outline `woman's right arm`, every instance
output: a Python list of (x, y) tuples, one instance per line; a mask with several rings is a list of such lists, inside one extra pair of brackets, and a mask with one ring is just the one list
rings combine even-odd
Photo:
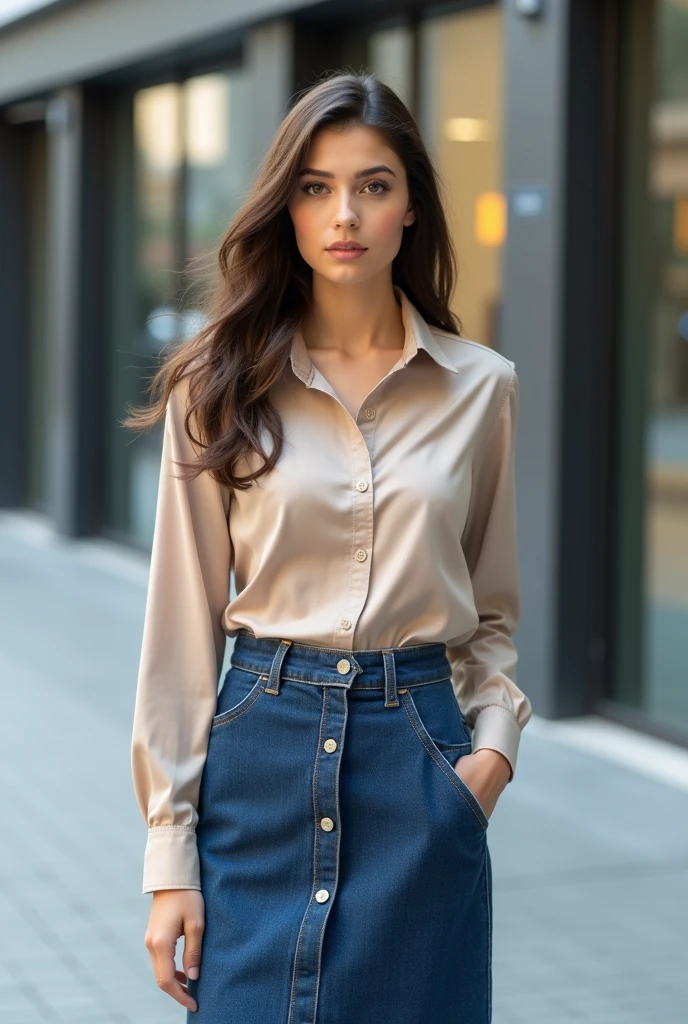
[[(153, 900), (146, 944), (153, 955), (152, 942), (164, 946), (162, 968), (157, 954), (153, 956), (159, 985), (188, 1007), (190, 996), (181, 998), (174, 977), (174, 930), (183, 926), (181, 911), (191, 914), (197, 927), (202, 916), (202, 896), (188, 891), (201, 889), (195, 829), (201, 776), (205, 761), (211, 721), (216, 708), (219, 673), (223, 662), (226, 636), (222, 628), (222, 616), (229, 599), (231, 548), (228, 523), (230, 491), (205, 472), (186, 482), (174, 460), (195, 461), (199, 451), (183, 428), (189, 389), (186, 378), (176, 385), (168, 401), (165, 419), (160, 474), (131, 744), (131, 766), (136, 798), (148, 830), (143, 873), (143, 893), (175, 890)], [(195, 437), (198, 433), (193, 415), (189, 423)]]

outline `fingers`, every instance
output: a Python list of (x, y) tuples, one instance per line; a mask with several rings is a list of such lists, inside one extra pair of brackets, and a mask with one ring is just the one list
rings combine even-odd
[[(183, 1006), (194, 1013), (197, 1009), (196, 1000), (188, 994), (186, 985), (188, 972), (199, 969), (203, 919), (191, 910), (188, 914), (177, 915), (176, 908), (169, 914), (167, 904), (164, 913), (159, 913), (152, 918), (144, 940), (150, 954), (154, 973), (159, 987)], [(182, 934), (185, 936), (184, 971), (176, 970), (175, 957), (176, 941)]]
[(199, 976), (201, 953), (202, 938), (204, 922), (198, 918), (193, 917), (185, 920), (184, 932), (185, 936), (185, 944), (183, 956), (183, 967), (187, 977), (195, 981)]
[(182, 972), (177, 972), (174, 959), (175, 943), (165, 937), (145, 941), (151, 956), (155, 977), (159, 988), (168, 994), (183, 1006), (193, 1011), (197, 1008), (195, 1001), (187, 993), (178, 976)]

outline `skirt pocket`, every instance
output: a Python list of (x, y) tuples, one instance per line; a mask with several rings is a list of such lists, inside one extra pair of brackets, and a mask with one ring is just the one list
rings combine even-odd
[(472, 745), (470, 730), (460, 709), (453, 690), (451, 678), (438, 683), (423, 685), (400, 690), (399, 695), (415, 735), (428, 754), (435, 762), (456, 795), (468, 805), (483, 831), (487, 831), (489, 820), (476, 796), (453, 768), (461, 756), (471, 753)]
[(258, 675), (253, 672), (232, 665), (226, 672), (223, 685), (218, 695), (216, 711), (211, 723), (211, 731), (227, 725), (241, 715), (245, 714), (254, 706), (263, 693), (268, 679), (268, 675)]

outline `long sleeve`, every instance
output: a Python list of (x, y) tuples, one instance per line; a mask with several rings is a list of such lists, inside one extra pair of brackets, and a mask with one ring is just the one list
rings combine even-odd
[[(143, 875), (143, 893), (172, 888), (201, 889), (195, 831), (200, 780), (205, 761), (211, 720), (216, 708), (219, 673), (224, 661), (225, 638), (221, 620), (229, 599), (231, 548), (228, 524), (229, 491), (206, 472), (188, 482), (181, 479), (183, 471), (173, 460), (195, 461), (198, 452), (183, 428), (189, 384), (185, 378), (175, 386), (167, 404), (151, 559), (131, 744), (131, 766), (136, 798), (148, 828)], [(193, 416), (190, 425), (195, 438), (199, 436)]]
[(514, 467), (514, 454), (519, 405), (518, 378), (513, 364), (498, 414), (474, 459), (470, 507), (462, 538), (462, 545), (470, 574), (475, 605), (480, 620), (476, 630), (466, 642), (447, 645), (455, 691), (461, 708), (472, 731), (472, 749), (491, 748), (501, 752), (510, 761), (512, 781), (516, 763), (521, 733), (532, 712), (530, 701), (516, 684), (517, 652), (512, 638), (521, 616), (516, 543), (516, 505)]

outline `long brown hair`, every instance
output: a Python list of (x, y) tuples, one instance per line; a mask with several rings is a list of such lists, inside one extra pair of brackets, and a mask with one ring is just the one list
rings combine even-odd
[[(186, 433), (202, 450), (196, 463), (177, 462), (194, 476), (207, 469), (219, 483), (242, 489), (277, 463), (284, 443), (281, 419), (270, 400), (270, 390), (286, 369), (293, 337), (310, 302), (312, 270), (298, 250), (287, 204), (315, 134), (325, 127), (369, 126), (382, 132), (405, 166), (410, 199), (417, 216), (404, 230), (401, 245), (392, 265), (392, 281), (402, 288), (427, 322), (451, 333), (460, 333), (461, 323), (448, 307), (456, 275), (456, 258), (443, 207), (440, 182), (413, 117), (395, 92), (370, 72), (332, 71), (304, 91), (282, 121), (242, 206), (234, 216), (217, 250), (217, 284), (207, 292), (203, 310), (205, 325), (194, 337), (172, 350), (153, 376), (148, 390), (159, 395), (151, 406), (132, 407), (121, 425), (133, 429), (149, 428), (163, 418), (170, 394), (179, 380), (188, 377), (189, 397), (185, 420)], [(254, 472), (238, 477), (234, 470), (239, 459), (257, 452), (264, 461)], [(262, 441), (266, 433), (272, 438), (272, 452), (265, 452)], [(201, 437), (197, 439), (188, 427), (192, 415)]]

